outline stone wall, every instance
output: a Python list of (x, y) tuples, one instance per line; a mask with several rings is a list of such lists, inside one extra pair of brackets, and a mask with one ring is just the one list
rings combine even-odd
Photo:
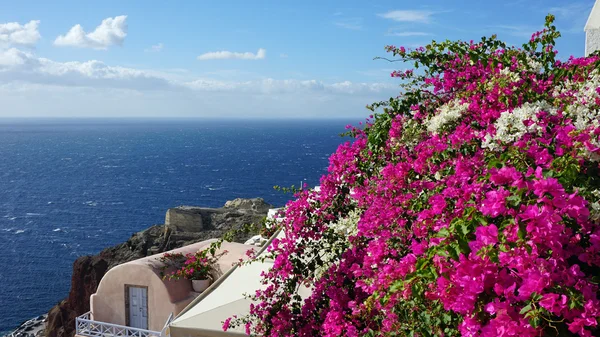
[(166, 212), (165, 221), (165, 226), (175, 231), (192, 232), (200, 231), (204, 228), (202, 218), (202, 214), (201, 209), (195, 209), (191, 207), (179, 207), (170, 209)]
[(208, 230), (219, 229), (223, 227), (235, 228), (234, 224), (254, 223), (256, 214), (266, 214), (272, 206), (266, 203), (262, 198), (244, 199), (239, 198), (226, 202), (222, 208), (210, 208), (190, 206), (181, 206), (169, 209), (166, 214), (165, 219), (165, 227), (174, 232), (196, 232)]

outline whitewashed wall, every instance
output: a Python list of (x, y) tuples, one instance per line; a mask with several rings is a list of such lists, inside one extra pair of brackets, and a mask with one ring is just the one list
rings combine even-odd
[(586, 56), (593, 52), (597, 50), (600, 50), (600, 29), (589, 29), (586, 33)]
[(585, 52), (586, 56), (595, 51), (600, 49), (600, 0), (596, 0), (588, 18), (587, 22), (584, 29), (586, 33), (586, 37)]

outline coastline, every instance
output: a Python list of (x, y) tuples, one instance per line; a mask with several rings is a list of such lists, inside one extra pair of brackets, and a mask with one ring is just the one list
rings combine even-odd
[[(244, 199), (239, 198), (228, 202), (221, 208), (211, 208), (191, 206), (181, 206), (167, 210), (164, 224), (151, 226), (133, 235), (125, 242), (105, 249), (95, 256), (81, 256), (74, 261), (70, 290), (66, 298), (53, 307), (46, 313), (27, 320), (1, 337), (70, 337), (74, 335), (76, 317), (89, 310), (89, 296), (95, 292), (101, 279), (108, 270), (120, 264), (208, 239), (219, 238), (232, 229), (239, 229), (248, 224), (259, 225), (273, 206), (267, 203), (261, 198)], [(232, 240), (243, 243), (248, 240), (256, 240), (255, 233), (249, 232), (244, 234), (236, 233)]]
[(46, 313), (30, 319), (22, 323), (15, 329), (13, 331), (6, 334), (2, 337), (41, 337), (45, 335), (44, 333), (46, 328), (47, 317), (47, 313)]

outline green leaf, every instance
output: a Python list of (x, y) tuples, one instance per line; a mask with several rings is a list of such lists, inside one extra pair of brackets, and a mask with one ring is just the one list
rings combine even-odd
[(468, 224), (463, 222), (459, 225), (460, 233), (464, 236), (468, 235), (470, 233), (470, 229)]
[(518, 232), (518, 236), (521, 240), (525, 240), (526, 236), (527, 233), (525, 228), (523, 227), (525, 226), (520, 226)]
[(522, 314), (524, 314), (528, 312), (532, 309), (532, 305), (531, 303), (527, 305), (521, 309), (519, 313)]
[(437, 234), (438, 237), (446, 237), (450, 236), (450, 232), (449, 232), (448, 228), (444, 227), (440, 229)]
[(450, 324), (452, 320), (452, 316), (447, 313), (442, 313), (442, 322), (445, 324)]
[(511, 195), (505, 199), (513, 206), (518, 206), (521, 204), (522, 200), (520, 195)]
[(538, 328), (540, 326), (541, 320), (539, 317), (534, 317), (530, 319), (529, 320), (530, 325), (534, 328)]
[(466, 255), (469, 253), (470, 253), (470, 248), (468, 244), (469, 241), (462, 238), (461, 237), (458, 241), (459, 247), (460, 247), (460, 251)]
[(390, 292), (396, 292), (404, 288), (404, 280), (396, 280), (390, 287)]
[(447, 250), (451, 258), (455, 260), (458, 260), (459, 258), (460, 252), (461, 254), (460, 247), (457, 245), (459, 244), (455, 242), (448, 245), (448, 250)]
[(490, 223), (486, 220), (488, 219), (480, 214), (476, 214), (475, 213), (474, 218), (478, 223), (485, 225), (487, 225)]

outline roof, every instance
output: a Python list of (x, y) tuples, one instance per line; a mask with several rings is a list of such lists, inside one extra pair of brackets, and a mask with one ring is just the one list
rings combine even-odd
[(600, 29), (600, 0), (596, 0), (588, 19), (584, 29), (584, 31), (586, 31), (594, 29)]
[[(105, 277), (101, 280), (96, 293), (101, 294), (107, 291), (112, 291), (115, 282), (126, 283), (132, 279), (139, 279), (142, 274), (147, 281), (151, 278), (159, 278), (167, 291), (172, 302), (177, 302), (185, 299), (194, 294), (190, 282), (183, 280), (175, 280), (163, 279), (161, 276), (161, 271), (165, 264), (159, 260), (166, 253), (170, 253), (193, 254), (200, 250), (206, 249), (217, 239), (211, 239), (189, 245), (166, 252), (149, 256), (128, 262), (117, 266), (108, 271)], [(219, 277), (226, 273), (231, 269), (233, 264), (244, 258), (247, 250), (255, 248), (254, 246), (231, 242), (223, 242), (218, 252), (227, 251), (225, 255), (221, 256), (214, 267), (213, 274), (214, 277)]]
[[(161, 274), (162, 267), (165, 266), (160, 260), (164, 253), (160, 253), (135, 260), (116, 266), (108, 271), (106, 275), (101, 280), (96, 291), (96, 295), (103, 296), (112, 293), (117, 289), (122, 289), (122, 284), (141, 284), (139, 280), (144, 280), (148, 285), (152, 282), (157, 282), (154, 284), (162, 284), (168, 295), (171, 302), (175, 303), (186, 299), (192, 295), (192, 289), (190, 281), (162, 279)], [(215, 240), (207, 240), (170, 251), (168, 253), (180, 253), (184, 254), (193, 253), (206, 248)], [(223, 270), (221, 273), (227, 272)]]
[[(221, 336), (224, 334), (222, 327), (222, 323), (225, 319), (234, 315), (243, 316), (249, 313), (249, 309), (251, 300), (245, 298), (243, 293), (249, 293), (253, 294), (255, 290), (262, 288), (261, 281), (261, 273), (267, 271), (272, 266), (272, 262), (266, 262), (264, 263), (252, 263), (239, 268), (227, 278), (205, 298), (170, 324), (170, 330), (171, 336), (200, 336), (204, 337)], [(227, 332), (227, 335), (246, 335), (242, 327), (238, 327)]]

